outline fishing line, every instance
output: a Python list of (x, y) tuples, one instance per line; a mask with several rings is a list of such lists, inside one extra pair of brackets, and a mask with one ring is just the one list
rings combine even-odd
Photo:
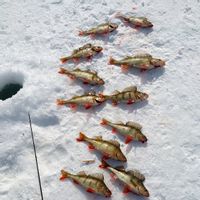
[(37, 158), (36, 149), (34, 138), (34, 136), (32, 128), (32, 124), (30, 114), (29, 112), (28, 114), (30, 127), (32, 139), (33, 146), (34, 152), (35, 157), (36, 165), (37, 172), (39, 185), (41, 197), (41, 200), (43, 200), (43, 195), (41, 182), (39, 168), (38, 162)]

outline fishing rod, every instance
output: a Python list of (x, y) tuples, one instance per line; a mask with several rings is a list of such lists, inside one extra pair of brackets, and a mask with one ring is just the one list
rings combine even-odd
[(30, 113), (28, 113), (28, 115), (30, 127), (32, 140), (34, 152), (35, 157), (36, 165), (37, 172), (39, 185), (41, 197), (41, 200), (43, 200), (43, 195), (41, 182), (39, 168), (37, 156), (36, 152), (36, 148), (35, 144), (33, 131), (32, 128), (32, 123), (30, 115)]

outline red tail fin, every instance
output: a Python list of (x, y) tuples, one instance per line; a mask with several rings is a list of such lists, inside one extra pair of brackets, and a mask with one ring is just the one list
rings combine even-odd
[(62, 74), (66, 74), (67, 72), (67, 70), (63, 68), (60, 68), (60, 71), (58, 73)]
[(101, 164), (100, 166), (99, 164), (99, 167), (104, 169), (110, 166), (109, 165), (104, 159), (102, 159)]
[(63, 64), (64, 63), (68, 61), (68, 57), (62, 57), (64, 58), (60, 58), (60, 60)]
[(108, 65), (109, 63), (110, 65), (115, 64), (115, 58), (114, 60), (111, 56), (109, 59)]
[(56, 101), (57, 105), (65, 105), (66, 103), (66, 101), (61, 99), (57, 99)]
[(108, 123), (108, 121), (107, 120), (103, 118), (100, 124), (103, 125), (107, 125)]
[(63, 180), (67, 178), (69, 173), (67, 171), (63, 170), (61, 170), (61, 175), (60, 180)]
[(79, 134), (79, 138), (75, 139), (79, 142), (84, 141), (85, 137), (86, 137), (85, 134), (84, 135), (81, 131)]
[(83, 31), (79, 31), (79, 34), (77, 35), (82, 36), (84, 35), (84, 32)]

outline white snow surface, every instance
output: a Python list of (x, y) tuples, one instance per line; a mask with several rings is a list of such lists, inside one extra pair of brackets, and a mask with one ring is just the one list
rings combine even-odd
[[(64, 200), (105, 199), (102, 197), (88, 193), (83, 189), (68, 180), (61, 182), (59, 178), (61, 168), (73, 173), (84, 170), (91, 173), (100, 172), (104, 174), (106, 183), (112, 191), (112, 200), (146, 199), (130, 193), (126, 195), (122, 194), (123, 186), (120, 182), (111, 183), (109, 173), (98, 168), (100, 157), (88, 151), (86, 144), (75, 142), (80, 130), (90, 136), (102, 135), (106, 139), (116, 139), (120, 142), (128, 160), (126, 167), (140, 170), (146, 177), (145, 184), (150, 193), (149, 200), (198, 200), (200, 193), (200, 124), (200, 102), (200, 76), (199, 72), (200, 60), (200, 0), (141, 0), (87, 0), (0, 0), (0, 44), (1, 48), (0, 61), (0, 88), (10, 81), (23, 83), (23, 88), (13, 97), (4, 101), (0, 101), (0, 200), (39, 200), (40, 196), (27, 112), (31, 113), (44, 196), (44, 200)], [(67, 107), (57, 107), (55, 102), (57, 98), (69, 98), (90, 89), (110, 93), (116, 89), (120, 90), (131, 85), (137, 85), (139, 90), (147, 92), (149, 96), (149, 102), (129, 106), (121, 105), (114, 107), (109, 103), (87, 111), (83, 109), (73, 112)], [(62, 65), (71, 69), (77, 67), (84, 69), (96, 70), (105, 81), (105, 87), (89, 87), (76, 82), (71, 82), (69, 78), (57, 73), (60, 65), (59, 58), (70, 53), (74, 49), (89, 42), (100, 45), (104, 48), (103, 55), (95, 57), (91, 62), (81, 62), (76, 67), (73, 63)], [(166, 69), (157, 69), (142, 73), (136, 70), (132, 70), (127, 74), (122, 74), (120, 67), (107, 65), (108, 60), (111, 55), (117, 59), (137, 52), (148, 52), (155, 56), (166, 60)], [(148, 138), (147, 145), (135, 143), (127, 146), (121, 137), (111, 134), (111, 130), (99, 125), (102, 116), (114, 121), (135, 121), (143, 124), (143, 131)], [(92, 40), (88, 37), (79, 37), (77, 31), (91, 27), (109, 20), (118, 23), (119, 27), (117, 32), (110, 35), (109, 39), (99, 38)], [(112, 18), (117, 11), (121, 11), (122, 13), (148, 17), (153, 23), (154, 27), (152, 31), (137, 31), (124, 25), (120, 20)], [(85, 165), (81, 162), (87, 159), (95, 159), (95, 164)]]

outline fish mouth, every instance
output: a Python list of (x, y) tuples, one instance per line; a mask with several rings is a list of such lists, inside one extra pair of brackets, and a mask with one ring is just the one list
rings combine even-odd
[(140, 186), (139, 189), (139, 194), (145, 197), (149, 197), (150, 195), (148, 191), (145, 187), (146, 186)]
[(163, 67), (165, 64), (164, 60), (163, 62), (159, 64), (155, 64), (155, 67), (159, 68), (157, 67)]
[(105, 195), (106, 198), (110, 198), (112, 194), (111, 191), (108, 191)]
[(142, 100), (147, 100), (149, 96), (148, 94), (144, 93), (141, 95)]
[(147, 190), (141, 194), (144, 195), (142, 196), (149, 197), (150, 196), (148, 191)]
[(148, 23), (147, 27), (152, 28), (153, 26), (153, 25), (150, 21), (149, 24)]
[(97, 82), (101, 85), (104, 85), (105, 84), (104, 80), (100, 79), (102, 80), (100, 80)]
[(146, 143), (147, 142), (147, 138), (146, 137), (142, 137), (141, 140), (142, 143)]
[(165, 65), (165, 61), (160, 59), (156, 59), (152, 61), (152, 65), (154, 65), (154, 67), (157, 67), (155, 68), (159, 67), (163, 67)]
[(123, 162), (127, 162), (127, 160), (125, 156), (123, 156), (120, 160)]

